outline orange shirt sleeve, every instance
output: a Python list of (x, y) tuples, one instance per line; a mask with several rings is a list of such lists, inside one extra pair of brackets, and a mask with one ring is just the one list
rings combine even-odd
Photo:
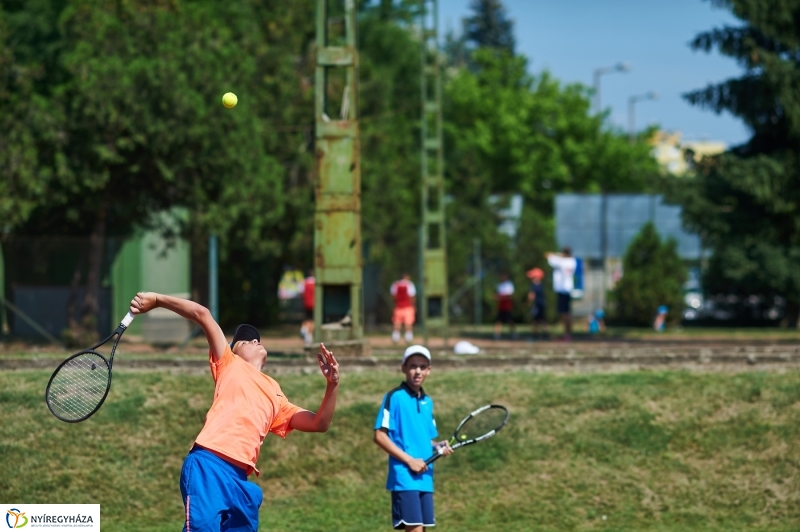
[(212, 352), (209, 350), (209, 363), (213, 379), (216, 382), (219, 376), (225, 368), (227, 368), (234, 359), (234, 355), (229, 345), (227, 345), (224, 354), (216, 362)]
[(287, 398), (281, 394), (281, 402), (279, 411), (274, 418), (271, 426), (269, 432), (281, 437), (285, 438), (287, 434), (293, 430), (290, 426), (291, 419), (297, 412), (306, 410), (289, 402)]

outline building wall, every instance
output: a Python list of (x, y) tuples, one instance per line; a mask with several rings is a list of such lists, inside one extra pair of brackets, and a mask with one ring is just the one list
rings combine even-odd
[(662, 238), (674, 238), (678, 244), (678, 252), (685, 261), (699, 261), (703, 255), (700, 237), (683, 229), (680, 206), (664, 204), (663, 197), (656, 195), (632, 194), (559, 194), (555, 201), (556, 237), (559, 246), (570, 246), (574, 256), (582, 258), (584, 263), (584, 288), (582, 297), (573, 301), (575, 316), (585, 316), (597, 309), (605, 307), (607, 291), (611, 290), (622, 275), (622, 259), (629, 244), (647, 222), (652, 222)]
[[(121, 319), (128, 310), (131, 299), (139, 291), (151, 291), (183, 298), (190, 298), (190, 246), (188, 242), (177, 238), (174, 242), (167, 242), (158, 233), (151, 232), (138, 235), (126, 241), (116, 256), (112, 267), (114, 316)], [(128, 334), (141, 334), (146, 341), (158, 344), (165, 344), (181, 342), (190, 334), (191, 324), (186, 320), (165, 309), (156, 309), (134, 320)]]
[(728, 146), (725, 142), (708, 140), (683, 141), (681, 132), (673, 132), (657, 131), (650, 141), (653, 148), (653, 155), (663, 170), (680, 177), (690, 171), (693, 164), (699, 162), (704, 156), (717, 155), (728, 150)]

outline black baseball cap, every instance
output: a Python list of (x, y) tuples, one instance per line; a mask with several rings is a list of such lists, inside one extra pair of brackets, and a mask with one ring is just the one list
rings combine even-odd
[(240, 324), (237, 328), (230, 346), (233, 347), (237, 342), (242, 341), (249, 341), (256, 340), (260, 341), (260, 335), (258, 331), (254, 326), (247, 324)]

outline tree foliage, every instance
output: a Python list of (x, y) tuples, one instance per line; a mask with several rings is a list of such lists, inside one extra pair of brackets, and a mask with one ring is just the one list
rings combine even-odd
[[(452, 268), (461, 268), (469, 262), (473, 237), (480, 237), (487, 255), (496, 258), (493, 270), (510, 272), (517, 286), (526, 285), (525, 268), (545, 265), (543, 252), (554, 249), (553, 204), (557, 193), (638, 192), (647, 191), (659, 169), (644, 141), (630, 144), (625, 134), (603, 128), (602, 117), (591, 114), (588, 88), (576, 84), (564, 86), (546, 71), (530, 76), (526, 58), (478, 48), (471, 56), (476, 69), (459, 68), (446, 82), (445, 122), (447, 189), (455, 196), (449, 212), (451, 238), (448, 248)], [(489, 203), (490, 195), (522, 193), (524, 205), (522, 230), (516, 242), (509, 242), (505, 236), (497, 234), (498, 212)]]
[[(314, 2), (267, 0), (220, 3), (207, 0), (157, 0), (105, 2), (98, 0), (8, 0), (0, 8), (0, 219), (6, 231), (21, 235), (35, 235), (126, 236), (136, 227), (157, 226), (161, 211), (182, 207), (189, 214), (181, 231), (192, 240), (194, 287), (204, 289), (206, 238), (216, 233), (222, 246), (221, 303), (223, 323), (247, 320), (264, 325), (276, 317), (276, 287), (284, 266), (307, 268), (313, 263), (314, 96)], [(564, 86), (546, 72), (531, 76), (526, 58), (514, 54), (512, 26), (499, 0), (474, 2), (469, 46), (455, 45), (470, 62), (450, 61), (443, 81), (450, 282), (455, 288), (469, 276), (473, 238), (480, 238), (493, 270), (520, 270), (542, 261), (542, 252), (553, 246), (552, 203), (557, 192), (643, 191), (657, 169), (644, 143), (629, 144), (624, 133), (609, 130), (589, 110), (588, 89), (578, 85)], [(415, 271), (420, 210), (420, 44), (416, 29), (417, 2), (359, 1), (360, 94), (363, 237), (366, 261), (382, 269), (384, 286), (403, 270)], [(523, 193), (523, 221), (515, 243), (498, 231), (499, 216), (490, 196)], [(239, 105), (231, 111), (222, 107), (219, 97), (229, 90), (239, 94)], [(100, 270), (86, 270), (83, 283), (97, 286)], [(104, 251), (99, 245), (93, 264), (98, 265)]]
[(686, 279), (686, 269), (677, 251), (677, 242), (672, 239), (662, 242), (653, 224), (649, 221), (630, 243), (623, 260), (623, 275), (611, 294), (611, 320), (626, 324), (646, 326), (651, 324), (659, 306), (663, 305), (669, 307), (668, 322), (677, 323), (682, 319), (683, 300), (682, 287)]
[(718, 113), (726, 111), (742, 119), (752, 133), (749, 141), (716, 158), (708, 159), (698, 167), (695, 180), (681, 191), (685, 219), (688, 225), (700, 232), (713, 252), (705, 286), (713, 293), (732, 293), (742, 295), (783, 296), (789, 299), (792, 321), (797, 321), (797, 309), (800, 302), (800, 277), (795, 266), (800, 256), (800, 127), (800, 98), (797, 87), (800, 82), (800, 4), (790, 0), (731, 0), (717, 3), (729, 8), (742, 22), (740, 26), (719, 28), (699, 34), (692, 43), (694, 49), (708, 52), (714, 49), (736, 61), (744, 70), (742, 75), (687, 94), (687, 101)]
[(503, 50), (513, 55), (515, 51), (515, 38), (513, 32), (513, 21), (508, 18), (505, 8), (500, 0), (472, 0), (470, 7), (472, 14), (463, 21), (464, 29), (464, 39), (475, 47), (480, 48)]

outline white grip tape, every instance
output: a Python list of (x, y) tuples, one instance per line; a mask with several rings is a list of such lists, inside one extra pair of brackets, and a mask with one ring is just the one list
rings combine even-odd
[(120, 324), (126, 328), (131, 324), (135, 317), (130, 311), (129, 311), (126, 316), (125, 316)]

